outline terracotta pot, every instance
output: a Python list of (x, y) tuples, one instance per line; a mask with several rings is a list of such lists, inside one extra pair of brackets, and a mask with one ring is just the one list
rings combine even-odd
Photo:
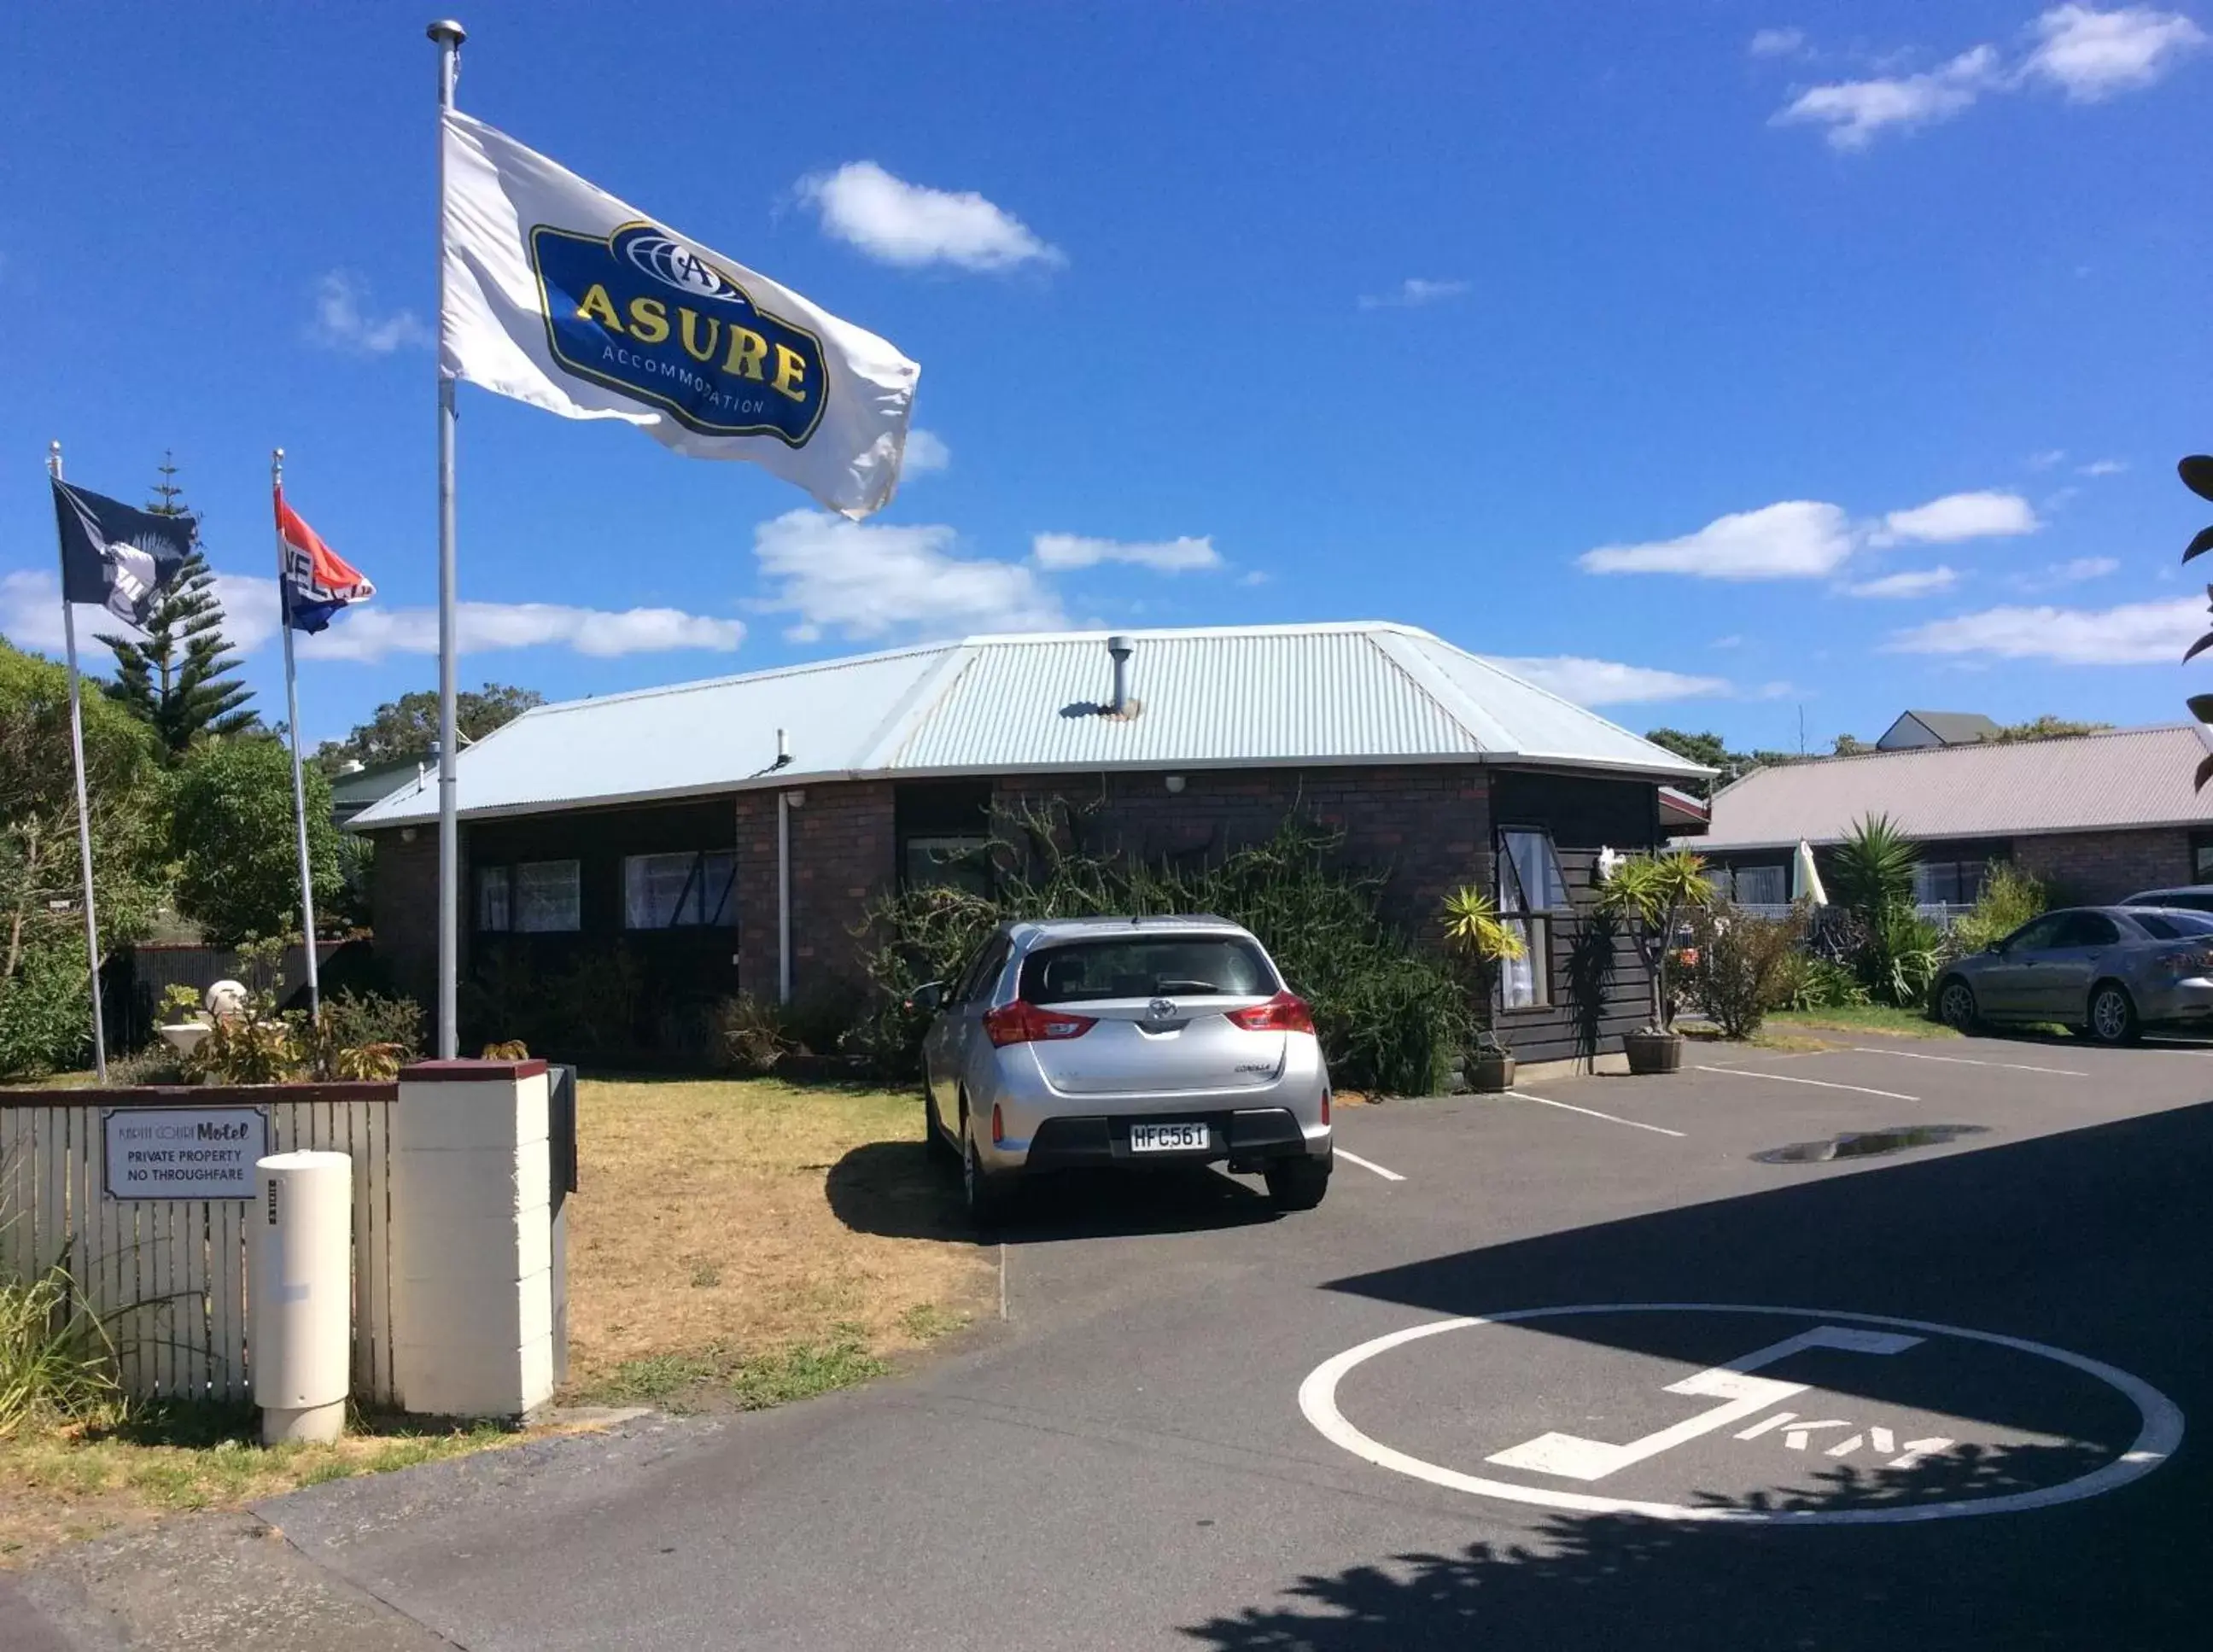
[(1466, 1059), (1466, 1076), (1470, 1091), (1479, 1094), (1497, 1094), (1510, 1091), (1514, 1085), (1515, 1062), (1510, 1052), (1482, 1051), (1472, 1053)]
[(1686, 1040), (1678, 1033), (1642, 1029), (1625, 1034), (1625, 1047), (1631, 1075), (1657, 1075), (1680, 1071)]

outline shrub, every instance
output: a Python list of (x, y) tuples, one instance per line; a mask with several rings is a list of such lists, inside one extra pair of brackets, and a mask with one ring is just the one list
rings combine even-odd
[(1699, 910), (1692, 919), (1696, 961), (1688, 972), (1690, 998), (1732, 1039), (1744, 1039), (1756, 1032), (1768, 1010), (1774, 1006), (1803, 954), (1799, 949), (1807, 926), (1801, 915), (1771, 920), (1718, 904)]
[(1870, 922), (1887, 908), (1911, 905), (1919, 852), (1885, 814), (1863, 816), (1833, 850), (1830, 881), (1834, 899), (1848, 911)]
[(1959, 952), (1984, 951), (2045, 910), (2048, 904), (2048, 893), (2043, 883), (2005, 861), (1994, 861), (1986, 868), (1981, 891), (1972, 909), (1954, 921), (1950, 933)]
[(72, 939), (67, 934), (42, 936), (23, 949), (13, 973), (0, 982), (0, 1078), (33, 1076), (88, 1064), (90, 1052), (90, 1017), (83, 934), (81, 927)]
[(322, 1033), (332, 1045), (342, 1049), (375, 1045), (393, 1045), (409, 1058), (421, 1055), (424, 1048), (423, 1008), (414, 998), (344, 989), (321, 1002)]
[(870, 910), (872, 943), (864, 960), (876, 1003), (843, 1043), (888, 1075), (913, 1076), (928, 1019), (905, 1006), (916, 986), (948, 979), (998, 924), (1015, 918), (1211, 912), (1246, 925), (1265, 944), (1291, 986), (1308, 1000), (1334, 1079), (1346, 1088), (1414, 1094), (1442, 1088), (1452, 1057), (1473, 1033), (1467, 978), (1447, 960), (1416, 953), (1378, 914), (1381, 879), (1333, 864), (1340, 838), (1304, 816), (1289, 816), (1274, 836), (1204, 865), (1153, 862), (1083, 844), (1088, 813), (1064, 806), (1002, 811), (993, 820), (994, 894), (942, 887), (914, 887), (880, 899)]
[(1852, 968), (1834, 960), (1800, 954), (1800, 960), (1783, 984), (1788, 993), (1780, 1007), (1801, 1011), (1865, 1005), (1870, 1002), (1869, 994)]
[(36, 1417), (88, 1418), (113, 1411), (121, 1399), (114, 1366), (114, 1350), (103, 1325), (84, 1305), (84, 1297), (66, 1270), (58, 1265), (35, 1279), (0, 1282), (0, 1438), (9, 1437), (26, 1421)]
[(715, 1017), (714, 1039), (716, 1052), (725, 1064), (741, 1075), (754, 1076), (770, 1071), (783, 1056), (794, 1052), (795, 1042), (786, 1033), (776, 1006), (749, 993), (741, 993), (720, 1004)]
[[(258, 735), (211, 740), (192, 747), (178, 773), (173, 792), (170, 833), (177, 869), (176, 897), (179, 911), (198, 924), (210, 942), (229, 946), (245, 936), (277, 934), (299, 927), (299, 868), (289, 755), (279, 741)], [(328, 784), (317, 770), (305, 775), (307, 815), (314, 898), (320, 911), (331, 909), (340, 886), (338, 834), (331, 823)]]
[(1670, 989), (1667, 975), (1680, 923), (1692, 913), (1707, 908), (1716, 897), (1701, 856), (1682, 850), (1664, 853), (1632, 856), (1618, 866), (1600, 888), (1598, 909), (1604, 915), (1630, 923), (1651, 982), (1652, 1029), (1671, 1029), (1679, 996)]
[(1875, 914), (1868, 927), (1867, 936), (1856, 960), (1858, 978), (1875, 1000), (1905, 1009), (1921, 1006), (1941, 965), (1944, 936), (1937, 928), (1904, 905), (1892, 905)]

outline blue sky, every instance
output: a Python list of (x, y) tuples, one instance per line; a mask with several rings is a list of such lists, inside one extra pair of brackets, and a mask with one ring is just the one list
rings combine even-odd
[[(891, 339), (923, 365), (910, 475), (889, 509), (848, 527), (753, 466), (681, 460), (619, 425), (570, 422), (463, 387), (460, 455), (464, 673), (570, 697), (987, 629), (1400, 619), (1527, 669), (1631, 726), (1715, 727), (1744, 747), (1875, 735), (1902, 706), (2167, 722), (2203, 680), (2175, 664), (2204, 615), (2177, 552), (2208, 514), (2173, 479), (2175, 457), (2213, 446), (2204, 288), (2213, 231), (2196, 172), (2213, 75), (2213, 19), (2161, 6), (1680, 2), (1660, 6), (838, 4), (625, 8), (471, 3), (460, 105), (674, 227)], [(59, 436), (73, 481), (135, 500), (174, 448), (268, 716), (282, 716), (266, 486), (269, 448), (285, 446), (292, 503), (380, 591), (303, 650), (302, 725), (336, 736), (384, 698), (435, 684), (435, 53), (407, 9), (222, 6), (13, 7), (0, 27), (0, 310), (13, 320), (0, 443), (0, 631), (36, 646), (57, 630), (44, 451)]]

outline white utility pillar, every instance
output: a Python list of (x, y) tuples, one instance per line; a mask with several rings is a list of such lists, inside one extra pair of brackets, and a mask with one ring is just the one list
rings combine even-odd
[(337, 1441), (343, 1434), (352, 1340), (352, 1161), (342, 1152), (302, 1150), (265, 1156), (257, 1161), (258, 1196), (247, 1218), (253, 1238), (247, 1250), (250, 1359), (254, 1396), (262, 1412), (262, 1442)]
[(549, 1401), (554, 1387), (548, 1084), (546, 1061), (437, 1060), (410, 1065), (399, 1076), (392, 1164), (395, 1374), (402, 1403), (409, 1412), (441, 1416), (514, 1418), (527, 1416)]

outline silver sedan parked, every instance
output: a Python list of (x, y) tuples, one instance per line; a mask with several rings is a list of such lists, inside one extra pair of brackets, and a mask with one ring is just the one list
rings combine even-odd
[(2213, 914), (2194, 911), (2128, 906), (2068, 908), (2044, 913), (1986, 951), (1962, 957), (1947, 966), (1936, 985), (1935, 1002), (1939, 1019), (1961, 1030), (1982, 1022), (2057, 1022), (2108, 1045), (2129, 1042), (2148, 1026), (2205, 1023), (2213, 1018)]
[(1212, 917), (1033, 921), (1003, 926), (950, 981), (922, 987), (909, 1002), (934, 1015), (924, 1044), (926, 1131), (933, 1145), (960, 1156), (967, 1201), (978, 1220), (992, 1220), (1020, 1177), (1059, 1167), (1224, 1162), (1232, 1172), (1259, 1172), (1280, 1209), (1309, 1210), (1324, 1198), (1332, 1164), (1330, 1082), (1307, 1004), (1289, 991), (1259, 941), (1240, 926)]

